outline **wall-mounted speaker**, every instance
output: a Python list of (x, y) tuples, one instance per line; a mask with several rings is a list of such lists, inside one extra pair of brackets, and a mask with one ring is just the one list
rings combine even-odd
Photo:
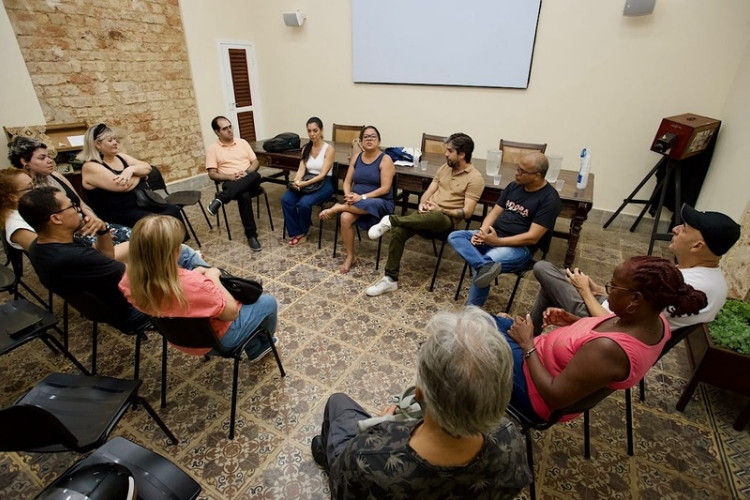
[(283, 17), (285, 25), (291, 27), (301, 27), (306, 17), (298, 10), (295, 12), (283, 13)]
[(626, 0), (623, 13), (624, 16), (640, 16), (652, 14), (655, 4), (655, 0)]

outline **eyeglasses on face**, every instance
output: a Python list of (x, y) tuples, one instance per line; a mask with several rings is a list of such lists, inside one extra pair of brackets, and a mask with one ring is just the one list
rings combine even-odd
[(54, 214), (58, 214), (70, 209), (74, 209), (76, 212), (81, 213), (81, 209), (79, 205), (74, 203), (71, 204), (71, 205), (61, 209), (55, 212), (52, 213)]
[(604, 286), (607, 294), (611, 294), (611, 289), (616, 289), (633, 292), (634, 293), (638, 293), (638, 291), (636, 290), (618, 286), (614, 285), (610, 282), (606, 282)]
[(527, 175), (537, 174), (540, 172), (536, 172), (528, 171), (524, 169), (519, 166), (517, 166), (516, 169), (517, 172), (524, 175), (529, 174)]
[(374, 134), (369, 134), (367, 135), (363, 135), (363, 140), (377, 140), (378, 138), (378, 136)]

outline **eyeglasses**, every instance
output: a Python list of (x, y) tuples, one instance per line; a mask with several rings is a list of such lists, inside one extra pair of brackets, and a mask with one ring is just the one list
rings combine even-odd
[(634, 293), (640, 293), (636, 290), (627, 288), (614, 285), (610, 282), (606, 282), (604, 286), (607, 294), (610, 294), (611, 289), (616, 289), (633, 292)]
[(369, 134), (363, 136), (363, 140), (377, 140), (378, 138), (378, 136), (373, 134), (374, 135), (369, 135)]
[(52, 213), (54, 214), (58, 214), (70, 209), (74, 209), (76, 212), (81, 213), (81, 209), (79, 205), (74, 203), (73, 202), (70, 206), (66, 207), (55, 212)]
[(540, 172), (534, 172), (525, 170), (519, 166), (517, 166), (516, 169), (517, 172), (521, 174), (529, 174), (529, 175), (533, 174), (537, 174)]

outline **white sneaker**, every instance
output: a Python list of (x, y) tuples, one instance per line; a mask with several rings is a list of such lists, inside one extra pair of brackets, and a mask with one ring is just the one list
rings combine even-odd
[(366, 289), (366, 295), (373, 297), (381, 295), (385, 293), (396, 291), (398, 288), (398, 282), (393, 280), (389, 277), (385, 276), (379, 281), (375, 284)]
[(371, 227), (368, 231), (368, 237), (373, 240), (377, 240), (384, 234), (389, 231), (392, 227), (390, 219), (390, 215), (386, 215), (376, 224)]

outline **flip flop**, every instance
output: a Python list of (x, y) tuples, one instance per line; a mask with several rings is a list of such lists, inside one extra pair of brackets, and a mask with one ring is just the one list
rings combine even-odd
[(307, 235), (300, 235), (293, 237), (289, 242), (290, 247), (291, 246), (295, 246), (301, 243), (305, 240), (306, 236)]

